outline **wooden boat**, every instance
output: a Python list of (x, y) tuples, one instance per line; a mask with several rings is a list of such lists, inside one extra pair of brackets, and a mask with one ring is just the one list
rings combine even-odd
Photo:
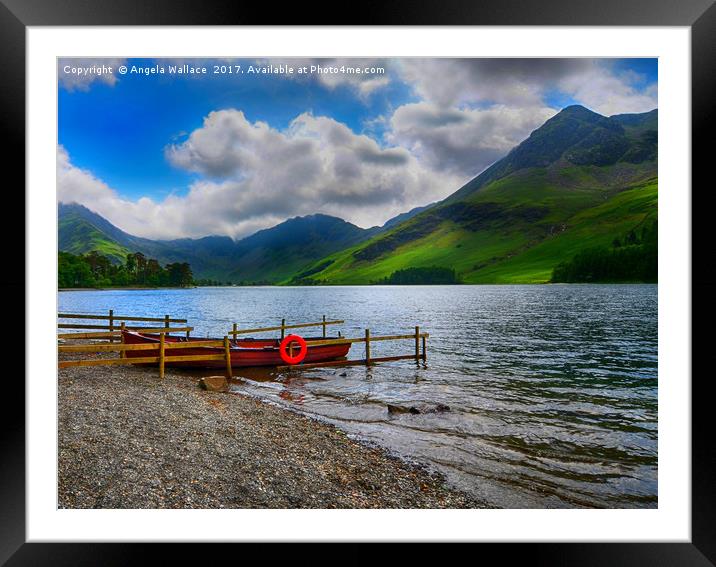
[[(230, 339), (230, 354), (232, 367), (280, 366), (286, 364), (282, 359), (279, 352), (280, 339), (265, 339), (243, 338), (245, 339)], [(311, 342), (325, 340), (321, 337), (310, 338), (304, 337), (307, 344), (307, 354), (301, 363), (311, 363), (329, 361), (346, 357), (352, 344), (319, 345), (311, 345)], [(193, 337), (189, 338), (166, 335), (165, 342), (165, 357), (210, 354), (225, 354), (222, 347), (171, 348), (172, 343), (212, 341), (223, 339), (217, 339)], [(150, 334), (140, 333), (124, 330), (123, 335), (123, 341), (127, 344), (159, 344), (161, 337), (157, 334)], [(166, 366), (225, 368), (226, 364), (224, 360), (210, 361), (167, 361)], [(128, 350), (126, 354), (128, 358), (152, 356), (145, 350), (134, 351)], [(300, 347), (295, 347), (294, 354), (299, 352)]]

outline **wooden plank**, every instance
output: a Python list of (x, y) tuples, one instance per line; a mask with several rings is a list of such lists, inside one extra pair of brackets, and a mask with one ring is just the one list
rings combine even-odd
[[(279, 366), (276, 369), (280, 371), (289, 370), (297, 370), (314, 368), (350, 365), (364, 365), (368, 362), (364, 359), (358, 360), (332, 361), (326, 362)], [(372, 358), (370, 361), (371, 364), (383, 362), (387, 362), (412, 359), (410, 360), (414, 360), (414, 354), (406, 355)]]
[[(112, 336), (118, 336), (121, 331), (115, 331), (111, 333), (107, 332), (71, 333), (66, 333), (58, 334), (56, 338), (61, 338), (65, 339), (70, 338), (74, 338), (78, 339), (85, 338), (106, 338)], [(163, 328), (154, 327), (150, 328), (132, 329), (136, 332), (148, 334), (156, 334), (192, 331), (194, 327), (179, 327), (167, 329)]]
[[(144, 357), (122, 358), (88, 360), (58, 361), (58, 368), (77, 367), (79, 366), (84, 367), (114, 365), (141, 364), (155, 364), (160, 362), (160, 358), (158, 357)], [(221, 361), (225, 360), (225, 353), (209, 355), (164, 356), (165, 363), (173, 362), (196, 361)]]
[[(116, 330), (108, 325), (74, 324), (60, 323), (56, 327), (63, 329), (102, 329), (107, 330), (110, 332)], [(147, 326), (125, 326), (126, 330), (141, 331), (147, 329)], [(153, 327), (150, 329), (164, 329), (167, 327)], [(182, 328), (174, 328), (178, 330), (186, 329), (186, 327)]]
[(63, 329), (102, 329), (109, 330), (109, 325), (101, 325), (79, 324), (73, 324), (59, 323), (56, 327)]
[[(308, 346), (336, 345), (343, 344), (349, 344), (365, 342), (365, 337), (353, 338), (349, 338), (341, 338), (321, 340), (313, 340), (307, 341)], [(415, 339), (414, 333), (409, 335), (399, 335), (377, 336), (371, 336), (370, 341), (374, 342), (392, 340)], [(419, 337), (429, 337), (429, 333), (420, 333)]]
[[(83, 352), (87, 353), (98, 352), (118, 352), (149, 350), (157, 350), (159, 347), (159, 343), (154, 343), (150, 344), (96, 344), (74, 345), (58, 345), (58, 352)], [(223, 340), (217, 340), (215, 341), (199, 341), (176, 343), (168, 343), (167, 349), (179, 349), (208, 347), (215, 348), (224, 346)]]
[[(77, 339), (100, 338), (108, 338), (109, 334), (108, 332), (88, 332), (84, 333), (80, 332), (74, 333), (61, 333), (57, 334), (57, 339)], [(113, 333), (113, 335), (117, 335), (121, 332), (119, 331)]]
[(230, 350), (230, 346), (228, 336), (225, 336), (223, 341), (224, 345), (224, 354), (226, 366), (226, 376), (229, 381), (232, 377), (232, 370)]
[(419, 326), (415, 326), (415, 336), (414, 334), (415, 342), (415, 358), (417, 362), (420, 358), (420, 349), (419, 351), (420, 343), (420, 328)]
[[(239, 334), (255, 333), (272, 331), (290, 329), (309, 327), (320, 326), (324, 325), (323, 321), (319, 322), (313, 323), (303, 323), (299, 324), (285, 325), (274, 327), (257, 328), (253, 329), (235, 330), (230, 331), (230, 334), (234, 335)], [(334, 321), (325, 321), (325, 325), (343, 324), (345, 320), (336, 320)]]
[(158, 344), (87, 344), (83, 345), (58, 345), (58, 352), (63, 353), (91, 353), (114, 352), (118, 352), (123, 353), (127, 351), (156, 350), (158, 349)]
[(221, 361), (225, 360), (225, 356), (224, 352), (219, 354), (207, 355), (203, 354), (199, 355), (192, 355), (170, 356), (165, 356), (165, 361), (168, 362), (193, 361)]
[(164, 380), (165, 368), (165, 334), (160, 334), (159, 351), (159, 375), (160, 379)]
[(84, 366), (94, 366), (117, 365), (148, 363), (157, 363), (160, 359), (157, 357), (138, 357), (136, 358), (117, 358), (107, 359), (85, 360), (63, 361), (58, 361), (58, 367), (62, 368)]
[[(131, 317), (127, 316), (113, 315), (113, 319), (116, 321), (133, 321), (156, 322), (166, 322), (166, 317), (159, 318), (151, 317)], [(107, 320), (111, 317), (104, 315), (76, 314), (66, 314), (60, 313), (56, 317), (66, 319), (84, 319)], [(188, 323), (187, 319), (170, 318), (169, 321), (173, 323)]]
[(370, 365), (371, 361), (370, 340), (370, 331), (369, 329), (365, 329), (365, 343), (366, 361), (366, 365)]

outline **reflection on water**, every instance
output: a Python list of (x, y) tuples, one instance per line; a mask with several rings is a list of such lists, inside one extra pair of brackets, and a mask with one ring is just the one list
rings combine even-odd
[[(653, 285), (553, 285), (545, 286), (438, 286), (382, 287), (208, 288), (177, 290), (62, 292), (59, 297), (61, 311), (98, 312), (113, 308), (115, 313), (187, 317), (197, 336), (223, 336), (235, 321), (241, 329), (277, 323), (315, 321), (323, 314), (347, 321), (337, 329), (345, 336), (362, 336), (366, 327), (375, 335), (411, 333), (416, 324), (429, 333), (427, 365), (404, 361), (370, 367), (350, 366), (287, 372), (253, 369), (236, 369), (241, 378), (234, 388), (318, 417), (403, 455), (439, 468), (451, 481), (491, 505), (502, 507), (655, 507), (657, 503), (657, 287)], [(392, 414), (387, 412), (387, 403), (405, 406), (450, 405), (449, 413)], [(371, 348), (373, 357), (411, 353), (413, 341), (375, 343)], [(353, 344), (350, 358), (364, 357), (364, 344)]]

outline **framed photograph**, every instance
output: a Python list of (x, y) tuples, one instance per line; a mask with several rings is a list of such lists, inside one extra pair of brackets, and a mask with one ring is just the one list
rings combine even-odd
[(169, 3), (25, 2), (4, 0), (0, 8), (8, 170), (20, 171), (26, 212), (25, 285), (9, 280), (8, 294), (25, 296), (25, 415), (10, 416), (3, 432), (3, 558), (10, 565), (130, 562), (151, 542), (486, 542), (508, 545), (540, 564), (715, 564), (713, 446), (708, 393), (694, 363), (708, 337), (692, 324), (710, 319), (715, 271), (708, 259), (713, 238), (696, 219), (710, 208), (693, 206), (693, 184), (705, 184), (705, 133), (712, 129), (716, 8), (708, 1), (675, 5), (667, 2), (573, 3), (449, 3), (437, 8), (394, 3), (362, 12), (354, 26), (306, 21), (281, 12), (277, 23), (220, 2), (177, 8)]

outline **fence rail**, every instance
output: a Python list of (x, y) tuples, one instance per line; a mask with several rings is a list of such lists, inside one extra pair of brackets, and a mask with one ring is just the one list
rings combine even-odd
[(113, 310), (109, 310), (109, 315), (83, 314), (75, 314), (59, 313), (57, 317), (61, 319), (85, 319), (102, 320), (113, 319), (117, 321), (133, 321), (156, 322), (187, 323), (187, 319), (171, 318), (167, 315), (161, 318), (155, 317), (144, 317), (128, 316), (114, 315)]
[[(159, 371), (160, 379), (164, 379), (166, 363), (196, 361), (225, 361), (227, 379), (232, 377), (231, 359), (229, 337), (225, 336), (223, 340), (209, 341), (191, 341), (179, 343), (171, 343), (168, 348), (165, 341), (166, 330), (162, 331), (158, 344), (117, 344), (95, 345), (60, 345), (57, 350), (61, 353), (95, 353), (120, 352), (120, 358), (84, 360), (64, 360), (58, 362), (58, 368), (116, 365), (137, 364), (159, 364)], [(222, 347), (225, 352), (218, 354), (166, 355), (166, 349), (205, 348), (208, 347)], [(158, 356), (127, 357), (126, 352), (131, 351), (150, 351), (158, 351)]]
[[(144, 332), (144, 328), (137, 326), (127, 326), (123, 324), (127, 321), (154, 322), (164, 323), (164, 327), (169, 327), (171, 323), (188, 323), (187, 319), (179, 318), (173, 318), (169, 315), (161, 317), (123, 316), (114, 314), (114, 309), (109, 309), (107, 315), (93, 314), (58, 313), (58, 319), (85, 319), (94, 321), (101, 320), (108, 320), (108, 325), (68, 323), (58, 323), (58, 329), (103, 329), (113, 333), (120, 326), (129, 330)], [(191, 328), (186, 328), (187, 337), (191, 336), (190, 335)], [(114, 336), (109, 336), (109, 342), (114, 342)], [(92, 337), (83, 337), (86, 338), (94, 338)]]
[(238, 329), (237, 324), (234, 322), (232, 330), (228, 332), (235, 338), (239, 334), (244, 334), (274, 331), (278, 330), (281, 331), (281, 339), (285, 338), (285, 331), (288, 329), (295, 329), (321, 326), (323, 329), (323, 337), (327, 337), (327, 326), (330, 325), (343, 324), (345, 320), (326, 320), (325, 314), (320, 322), (315, 322), (291, 324), (287, 325), (284, 317), (281, 322), (280, 326), (267, 327), (250, 329)]
[[(370, 329), (365, 329), (365, 337), (327, 339), (307, 342), (310, 346), (333, 345), (361, 343), (366, 343), (365, 359), (322, 362), (279, 366), (277, 370), (301, 369), (345, 365), (364, 365), (368, 366), (375, 363), (411, 359), (427, 362), (427, 339), (430, 333), (420, 332), (420, 327), (416, 325), (414, 334), (371, 336)], [(409, 340), (414, 340), (414, 353), (387, 357), (371, 357), (371, 344), (375, 342), (398, 340)], [(297, 343), (292, 341), (290, 347)]]
[[(57, 334), (57, 338), (64, 339), (77, 339), (100, 338), (107, 338), (122, 337), (122, 329), (121, 325), (119, 330), (99, 332), (75, 333), (63, 333)], [(189, 333), (195, 328), (191, 327), (150, 327), (148, 328), (134, 328), (133, 331), (142, 333), (155, 334), (169, 334), (177, 332), (184, 332)]]

